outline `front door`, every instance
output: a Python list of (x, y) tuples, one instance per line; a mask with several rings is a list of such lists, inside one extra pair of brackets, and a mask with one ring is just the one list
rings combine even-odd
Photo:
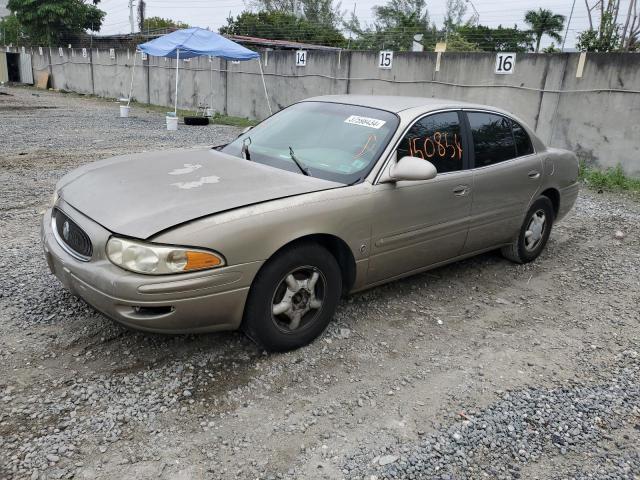
[(541, 183), (543, 169), (540, 155), (535, 154), (528, 134), (518, 123), (504, 116), (487, 112), (467, 112), (474, 153), (473, 165), (474, 183), (473, 201), (468, 238), (464, 248), (465, 254), (510, 242), (519, 231), (528, 208)]
[(411, 272), (443, 261), (459, 255), (465, 242), (471, 208), (473, 173), (465, 168), (467, 164), (466, 150), (462, 135), (459, 112), (450, 111), (432, 114), (422, 118), (413, 125), (401, 141), (397, 150), (397, 159), (407, 155), (423, 158), (433, 163), (438, 173), (434, 179), (425, 181), (404, 181), (374, 185), (373, 204), (372, 240), (368, 274), (368, 284), (375, 283)]

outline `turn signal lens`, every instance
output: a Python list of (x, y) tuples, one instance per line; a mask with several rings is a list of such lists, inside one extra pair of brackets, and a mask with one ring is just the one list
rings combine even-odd
[(187, 261), (184, 269), (185, 271), (194, 270), (198, 270), (212, 268), (216, 267), (221, 265), (221, 259), (215, 255), (210, 253), (191, 251), (186, 252)]
[(107, 256), (112, 263), (124, 269), (138, 273), (149, 274), (170, 274), (209, 269), (224, 266), (224, 258), (215, 253), (209, 251), (162, 245), (116, 237), (111, 237), (107, 243), (106, 250)]

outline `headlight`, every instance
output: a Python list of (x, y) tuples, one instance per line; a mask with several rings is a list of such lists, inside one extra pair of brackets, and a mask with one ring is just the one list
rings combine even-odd
[(179, 273), (209, 269), (224, 266), (225, 262), (223, 257), (211, 251), (173, 246), (161, 245), (115, 237), (111, 237), (107, 243), (106, 252), (110, 261), (121, 268), (137, 273), (157, 275)]

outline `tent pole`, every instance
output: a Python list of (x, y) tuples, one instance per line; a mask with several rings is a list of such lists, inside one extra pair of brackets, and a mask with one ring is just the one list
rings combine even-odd
[(268, 107), (271, 116), (273, 114), (268, 94), (265, 81), (264, 74), (261, 61), (261, 57), (259, 55), (258, 59), (261, 76), (265, 95), (267, 101)]
[[(209, 56), (210, 70), (210, 91), (209, 95), (208, 104), (207, 106), (213, 111), (213, 65), (212, 58), (213, 57)], [(206, 110), (205, 112), (205, 117), (206, 115)]]
[(131, 101), (133, 86), (135, 70), (137, 50), (135, 48), (134, 50), (134, 58), (133, 62), (132, 75), (130, 87), (130, 91), (129, 92), (127, 106), (129, 106)]
[(179, 48), (177, 49), (176, 64), (176, 72), (175, 93), (174, 115), (177, 116), (177, 109), (178, 89), (179, 69)]

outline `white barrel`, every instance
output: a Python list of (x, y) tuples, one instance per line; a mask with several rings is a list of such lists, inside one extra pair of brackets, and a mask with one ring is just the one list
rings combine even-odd
[(129, 113), (130, 107), (126, 105), (120, 105), (120, 116), (121, 118), (125, 118), (129, 116)]
[(174, 131), (178, 129), (178, 117), (174, 116), (166, 116), (166, 120), (167, 130), (172, 131)]

